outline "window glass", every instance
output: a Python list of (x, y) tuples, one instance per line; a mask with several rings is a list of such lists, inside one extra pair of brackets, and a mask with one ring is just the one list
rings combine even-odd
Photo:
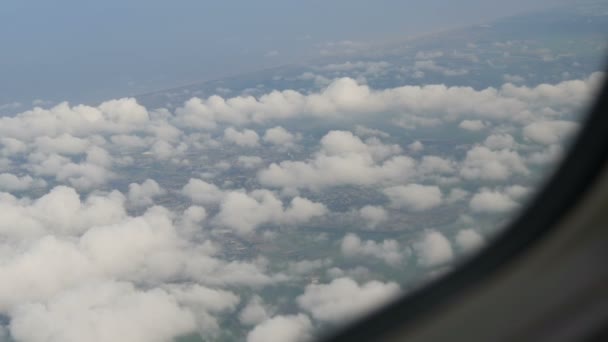
[(176, 2), (111, 0), (104, 3), (8, 1), (0, 13), (0, 341), (183, 341), (311, 341), (450, 271), (485, 245), (512, 220), (556, 167), (582, 123), (586, 110), (604, 77), (603, 68), (607, 50), (608, 4), (590, 1), (342, 1)]

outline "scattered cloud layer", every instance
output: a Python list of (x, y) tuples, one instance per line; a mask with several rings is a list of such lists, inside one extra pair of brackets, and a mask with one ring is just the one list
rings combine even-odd
[[(318, 83), (314, 90), (273, 90), (260, 95), (193, 97), (173, 110), (146, 108), (132, 98), (115, 99), (93, 106), (60, 103), (50, 108), (39, 107), (0, 119), (0, 279), (11, 279), (0, 283), (0, 319), (0, 334), (21, 341), (164, 341), (194, 333), (210, 339), (221, 335), (221, 325), (229, 316), (239, 338), (251, 341), (306, 341), (312, 339), (318, 326), (342, 324), (400, 295), (401, 287), (381, 270), (415, 266), (424, 273), (443, 269), (461, 253), (469, 253), (485, 245), (486, 231), (478, 226), (522, 207), (531, 194), (540, 169), (554, 163), (563, 153), (563, 144), (578, 130), (575, 113), (588, 100), (603, 75), (597, 72), (584, 79), (527, 87), (514, 75), (505, 75), (506, 85), (484, 89), (438, 84), (375, 89), (367, 84), (365, 77), (384, 74), (391, 64), (384, 61), (357, 61), (325, 65), (302, 77)], [(442, 74), (454, 80), (470, 71), (439, 62), (444, 52), (420, 51), (415, 67), (420, 72)], [(294, 298), (268, 296), (266, 289), (284, 284), (300, 290)], [(340, 42), (331, 46), (356, 48), (356, 43)], [(427, 139), (422, 132), (436, 129), (441, 132)], [(286, 253), (284, 236), (293, 238)], [(307, 246), (323, 246), (313, 254)]]

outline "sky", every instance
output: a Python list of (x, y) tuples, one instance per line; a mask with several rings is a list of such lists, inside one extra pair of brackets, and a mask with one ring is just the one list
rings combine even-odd
[(0, 13), (0, 76), (0, 105), (15, 102), (30, 103), (34, 100), (61, 101), (92, 103), (119, 96), (134, 95), (307, 59), (316, 57), (323, 44), (342, 41), (366, 41), (389, 37), (399, 37), (486, 21), (494, 18), (558, 4), (559, 0), (510, 1), (482, 0), (444, 1), (383, 0), (375, 1), (351, 0), (319, 1), (270, 0), (254, 1), (206, 1), (112, 0), (100, 2), (63, 0), (50, 2), (9, 0), (2, 3)]

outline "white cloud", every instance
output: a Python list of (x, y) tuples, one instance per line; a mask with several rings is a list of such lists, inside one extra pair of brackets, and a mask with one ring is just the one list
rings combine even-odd
[(473, 131), (479, 131), (485, 128), (486, 126), (483, 121), (479, 120), (464, 120), (460, 122), (459, 127), (466, 130)]
[(350, 184), (355, 185), (367, 185), (394, 180), (401, 179), (409, 174), (413, 174), (414, 160), (406, 156), (390, 156), (400, 152), (400, 148), (396, 145), (385, 145), (373, 138), (363, 141), (348, 131), (331, 131), (322, 138), (320, 151), (311, 159), (306, 161), (285, 161), (278, 163), (273, 163), (267, 168), (257, 173), (260, 183), (267, 186), (289, 188), (307, 188), (315, 190), (324, 187)]
[[(205, 286), (259, 286), (277, 282), (284, 278), (265, 275), (264, 264), (234, 261), (228, 263), (212, 256), (218, 251), (211, 241), (198, 239), (193, 242), (190, 235), (182, 236), (183, 228), (176, 225), (200, 221), (206, 215), (203, 208), (191, 207), (178, 216), (163, 207), (152, 207), (141, 216), (133, 217), (127, 216), (124, 206), (125, 197), (117, 192), (92, 194), (84, 200), (72, 189), (58, 186), (48, 194), (36, 200), (21, 199), (5, 194), (0, 197), (0, 211), (8, 213), (0, 221), (0, 231), (6, 240), (0, 249), (1, 259), (0, 278), (12, 280), (0, 283), (0, 313), (11, 317), (11, 332), (23, 340), (105, 340), (102, 328), (107, 328), (110, 335), (129, 322), (133, 327), (126, 330), (134, 340), (164, 340), (199, 329), (206, 334), (217, 330), (219, 325), (216, 314), (234, 310), (239, 301), (238, 296), (224, 290), (209, 288)], [(154, 315), (156, 310), (163, 311), (154, 316), (163, 321), (148, 329), (144, 326), (148, 320), (138, 321), (149, 314)], [(86, 323), (66, 319), (74, 313), (86, 320), (93, 320), (101, 329), (89, 329)], [(187, 284), (173, 284), (177, 278)], [(103, 300), (106, 289), (112, 293)], [(156, 335), (148, 339), (148, 330)], [(176, 325), (172, 318), (180, 319), (180, 323)], [(119, 317), (121, 322), (113, 321), (112, 317)]]
[(323, 268), (330, 266), (332, 263), (332, 259), (317, 259), (315, 260), (302, 260), (288, 263), (288, 271), (290, 274), (301, 275), (306, 275)]
[(141, 291), (134, 288), (130, 283), (108, 282), (73, 289), (54, 298), (46, 304), (25, 304), (13, 313), (10, 325), (11, 334), (18, 340), (38, 342), (120, 341), (125, 340), (136, 342), (164, 342), (178, 335), (190, 332), (196, 328), (193, 314), (181, 307), (167, 292), (160, 290)]
[[(424, 118), (428, 120), (446, 118), (453, 120), (459, 118), (472, 121), (489, 119), (522, 122), (529, 121), (535, 117), (534, 112), (551, 107), (559, 112), (580, 107), (585, 104), (597, 85), (602, 74), (597, 73), (584, 80), (562, 82), (555, 85), (542, 84), (532, 88), (515, 86), (511, 84), (506, 84), (500, 88), (487, 88), (479, 91), (469, 87), (447, 87), (443, 85), (408, 86), (379, 90), (371, 90), (368, 86), (359, 84), (351, 78), (340, 78), (335, 80), (319, 93), (303, 94), (292, 90), (274, 91), (256, 98), (249, 96), (242, 96), (225, 99), (215, 95), (203, 100), (195, 98), (186, 102), (183, 107), (176, 110), (176, 123), (181, 127), (208, 129), (216, 127), (218, 122), (240, 125), (250, 122), (262, 122), (275, 119), (283, 119), (306, 115), (317, 117), (333, 117), (347, 115), (375, 115), (379, 112), (400, 113), (407, 113), (407, 118)], [(457, 70), (456, 74), (462, 74), (464, 70)], [(428, 67), (428, 63), (420, 65)]]
[(247, 304), (241, 311), (239, 315), (239, 320), (242, 324), (250, 326), (258, 324), (270, 318), (271, 313), (272, 309), (267, 307), (260, 296), (254, 295)]
[(70, 159), (56, 154), (49, 155), (37, 152), (29, 155), (28, 160), (25, 166), (32, 174), (39, 176), (47, 176), (54, 177), (56, 181), (65, 184), (84, 190), (90, 190), (101, 186), (115, 176), (111, 170), (112, 158), (104, 149), (94, 146), (87, 151), (85, 160), (74, 162)]
[(238, 156), (237, 161), (238, 165), (244, 168), (249, 169), (254, 169), (260, 166), (263, 162), (262, 158), (261, 158), (257, 156)]
[(220, 202), (224, 195), (223, 191), (213, 184), (211, 184), (199, 179), (191, 178), (188, 182), (181, 190), (181, 194), (182, 194), (190, 198), (194, 203), (201, 204), (211, 204)]
[(118, 147), (124, 149), (137, 149), (146, 147), (147, 143), (144, 139), (136, 135), (119, 134), (111, 136), (110, 140)]
[(456, 168), (456, 163), (450, 160), (446, 159), (436, 156), (429, 155), (423, 157), (418, 167), (418, 171), (422, 174), (428, 175), (447, 174), (451, 174), (455, 172)]
[(524, 136), (534, 142), (546, 145), (550, 145), (562, 142), (568, 137), (572, 136), (579, 128), (579, 124), (571, 121), (562, 121), (557, 120), (553, 121), (540, 121), (532, 123), (524, 127), (523, 132)]
[(176, 157), (180, 151), (174, 147), (171, 143), (163, 140), (158, 140), (150, 147), (149, 153), (159, 160), (167, 160)]
[(241, 131), (239, 131), (229, 126), (224, 132), (224, 139), (229, 142), (231, 142), (242, 147), (254, 147), (258, 145), (259, 138), (258, 134), (254, 131), (249, 129), (245, 129)]
[(221, 330), (216, 315), (229, 313), (233, 312), (240, 301), (240, 297), (229, 291), (214, 289), (195, 284), (170, 284), (161, 288), (169, 293), (181, 307), (186, 308), (194, 315), (196, 322), (196, 329), (203, 337), (215, 335)]
[(127, 216), (123, 206), (125, 200), (123, 195), (118, 192), (113, 192), (105, 196), (101, 196), (93, 194), (83, 201), (74, 189), (62, 186), (54, 188), (47, 194), (33, 201), (24, 200), (20, 201), (3, 198), (0, 202), (0, 206), (3, 216), (0, 220), (0, 233), (6, 237), (36, 237), (48, 234), (53, 235), (72, 235), (81, 233), (93, 225), (100, 225), (118, 222)]
[(247, 342), (304, 342), (312, 339), (312, 324), (308, 316), (301, 314), (296, 315), (276, 316), (257, 325), (247, 336)]
[(276, 145), (285, 146), (291, 146), (294, 142), (296, 140), (296, 136), (280, 126), (278, 126), (271, 128), (267, 129), (264, 135), (263, 140), (268, 143)]
[(297, 197), (292, 199), (289, 207), (284, 208), (282, 201), (271, 192), (267, 190), (256, 190), (248, 193), (233, 191), (227, 193), (220, 204), (220, 211), (215, 218), (220, 225), (231, 229), (240, 234), (250, 234), (259, 226), (263, 224), (284, 224), (291, 225), (305, 222), (312, 218), (324, 215), (327, 211), (326, 207), (322, 204), (313, 202), (305, 198)]
[(511, 186), (507, 186), (504, 190), (507, 195), (513, 199), (519, 201), (527, 198), (531, 193), (532, 192), (530, 188), (519, 185), (512, 185)]
[(142, 207), (152, 205), (154, 202), (154, 198), (165, 194), (166, 192), (157, 182), (151, 179), (147, 179), (140, 184), (134, 183), (129, 184), (129, 189), (127, 197), (130, 202), (136, 206), (140, 206)]
[(376, 228), (380, 224), (388, 219), (388, 214), (384, 208), (380, 206), (367, 205), (361, 208), (358, 212), (361, 218), (365, 220), (367, 228), (372, 229)]
[(71, 107), (65, 101), (49, 109), (43, 109), (39, 107), (20, 113), (13, 117), (0, 117), (0, 135), (4, 137), (10, 137), (22, 140), (32, 140), (37, 137), (55, 137), (65, 133), (77, 137), (84, 137), (94, 133), (117, 133), (140, 130), (143, 124), (148, 123), (149, 115), (146, 109), (140, 105), (132, 98), (125, 98), (105, 102), (96, 107), (81, 105)]
[(355, 234), (350, 233), (344, 237), (341, 243), (341, 250), (344, 255), (348, 257), (374, 257), (382, 260), (391, 265), (396, 265), (402, 262), (404, 256), (402, 252), (406, 249), (401, 248), (396, 240), (385, 240), (381, 243), (377, 243), (372, 240), (363, 241)]
[(46, 182), (41, 179), (35, 179), (28, 175), (25, 175), (20, 177), (10, 173), (0, 173), (0, 191), (10, 191), (8, 192), (17, 191), (22, 191), (27, 190), (33, 187), (46, 187)]
[[(521, 154), (527, 163), (546, 163), (563, 151), (560, 144), (577, 126), (568, 120), (579, 106), (586, 102), (600, 74), (586, 79), (530, 88), (511, 85), (480, 90), (440, 85), (408, 86), (379, 90), (370, 89), (363, 79), (337, 78), (317, 92), (273, 91), (258, 97), (244, 95), (228, 98), (191, 99), (173, 113), (165, 109), (149, 111), (130, 98), (107, 101), (98, 106), (60, 104), (48, 109), (37, 108), (0, 119), (0, 191), (18, 192), (29, 190), (27, 198), (0, 192), (0, 279), (12, 280), (0, 283), (0, 316), (9, 318), (7, 327), (16, 339), (37, 341), (60, 340), (171, 340), (177, 335), (198, 332), (205, 336), (217, 333), (223, 319), (239, 307), (240, 298), (225, 287), (249, 293), (282, 281), (301, 281), (320, 274), (336, 279), (331, 284), (309, 285), (296, 303), (319, 321), (336, 322), (347, 319), (399, 292), (396, 283), (366, 282), (378, 274), (363, 267), (344, 269), (333, 267), (333, 260), (321, 257), (279, 263), (283, 273), (273, 273), (277, 265), (263, 258), (264, 248), (257, 249), (251, 260), (232, 257), (231, 239), (251, 244), (269, 236), (329, 213), (325, 205), (295, 195), (342, 185), (367, 186), (369, 191), (384, 190), (394, 207), (424, 210), (443, 204), (444, 198), (439, 186), (411, 184), (432, 182), (451, 190), (444, 200), (450, 204), (467, 199), (472, 213), (503, 212), (517, 207), (529, 194), (531, 189), (517, 185), (483, 188), (471, 196), (459, 187), (472, 186), (471, 181), (502, 181), (529, 174)], [(283, 189), (280, 196), (268, 190), (250, 190), (258, 185), (230, 177), (208, 180), (231, 167), (257, 168), (274, 155), (255, 156), (236, 153), (221, 161), (212, 157), (228, 141), (242, 147), (259, 147), (260, 137), (247, 124), (264, 133), (262, 141), (282, 148), (293, 147), (303, 137), (282, 127), (299, 127), (279, 120), (320, 118), (349, 128), (360, 119), (377, 119), (380, 112), (383, 120), (408, 127), (478, 123), (496, 130), (479, 145), (471, 147), (461, 162), (437, 155), (436, 144), (429, 140), (428, 155), (410, 159), (386, 132), (355, 125), (356, 136), (347, 131), (330, 131), (320, 140), (318, 148), (302, 160), (277, 161), (256, 174), (260, 185)], [(277, 309), (254, 296), (237, 315), (243, 324), (255, 327), (248, 338), (269, 340), (266, 334), (281, 340), (311, 337), (312, 324), (306, 315), (272, 317)], [(340, 243), (341, 251), (346, 258), (377, 258), (395, 266), (403, 263), (411, 249), (392, 240), (366, 240), (349, 233)], [(451, 245), (440, 232), (430, 232), (413, 245), (422, 265), (443, 265), (452, 258)], [(163, 178), (163, 187), (148, 177), (159, 175), (146, 169), (157, 164), (179, 164), (209, 182), (192, 178), (180, 189), (168, 189), (187, 180)], [(357, 219), (373, 230), (389, 217), (384, 207), (355, 203), (343, 213), (350, 219)], [(472, 229), (458, 231), (453, 242), (459, 250), (475, 249), (484, 239)], [(357, 63), (330, 66), (336, 74), (353, 67), (359, 75), (384, 72), (389, 65)], [(172, 210), (153, 205), (158, 195), (184, 195), (171, 202)], [(417, 154), (426, 147), (417, 140), (405, 150)], [(261, 237), (247, 235), (267, 226), (274, 228)], [(293, 155), (300, 157), (310, 146), (296, 146)], [(55, 188), (40, 196), (48, 180)], [(327, 233), (314, 238), (328, 243)], [(124, 172), (126, 167), (137, 167), (136, 173)], [(526, 139), (520, 144), (513, 139), (521, 135)], [(322, 191), (308, 196), (324, 197)], [(116, 185), (122, 192), (110, 191)]]
[(415, 211), (421, 211), (431, 209), (438, 206), (442, 203), (442, 193), (439, 187), (416, 184), (409, 184), (404, 186), (403, 185), (391, 187), (384, 189), (384, 194), (389, 197), (392, 206), (398, 208), (406, 208)]
[(11, 156), (19, 154), (26, 152), (28, 148), (27, 144), (17, 139), (8, 137), (0, 137), (0, 143), (2, 147), (0, 150), (0, 154), (4, 156)]
[(492, 150), (484, 146), (475, 146), (467, 152), (466, 157), (462, 164), (460, 175), (467, 179), (479, 179), (497, 181), (503, 181), (509, 179), (513, 174), (528, 175), (529, 171), (520, 155), (516, 152), (508, 149), (496, 150)]
[(437, 231), (432, 230), (426, 232), (422, 238), (414, 244), (414, 248), (418, 256), (419, 263), (424, 266), (435, 266), (445, 264), (453, 259), (453, 255), (452, 246), (448, 239), (441, 233)]
[(470, 201), (470, 207), (474, 212), (483, 213), (485, 212), (490, 213), (502, 213), (512, 211), (518, 207), (518, 203), (513, 200), (510, 196), (499, 191), (486, 189), (483, 189), (473, 196)]
[(415, 153), (418, 152), (422, 151), (424, 149), (424, 145), (419, 141), (417, 140), (412, 143), (408, 145), (409, 150)]
[(90, 143), (85, 139), (77, 138), (65, 133), (53, 138), (46, 136), (35, 138), (34, 145), (38, 151), (46, 153), (57, 153), (67, 155), (75, 155), (84, 153), (87, 149)]
[(401, 292), (398, 284), (391, 282), (385, 283), (377, 281), (371, 281), (361, 285), (349, 278), (338, 278), (327, 284), (312, 284), (307, 286), (304, 293), (297, 298), (297, 302), (300, 307), (310, 312), (314, 318), (320, 321), (336, 324), (343, 324), (379, 307), (393, 299)]
[(463, 229), (458, 232), (455, 239), (457, 246), (462, 250), (466, 252), (470, 252), (475, 251), (482, 247), (484, 244), (484, 240), (482, 236), (473, 229)]
[(484, 145), (493, 150), (512, 149), (516, 147), (516, 143), (514, 137), (509, 134), (492, 134), (486, 138), (483, 144)]

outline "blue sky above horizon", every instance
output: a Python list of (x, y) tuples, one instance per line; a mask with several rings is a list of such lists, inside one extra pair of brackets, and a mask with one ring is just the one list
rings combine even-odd
[(267, 0), (253, 2), (241, 1), (201, 1), (187, 0), (172, 2), (142, 0), (91, 2), (63, 0), (51, 2), (25, 1), (8, 1), (3, 3), (0, 13), (0, 44), (4, 47), (0, 59), (0, 104), (16, 101), (28, 103), (36, 99), (56, 101), (65, 100), (81, 102), (99, 101), (106, 98), (136, 94), (316, 57), (323, 44), (344, 40), (364, 41), (400, 37), (446, 28), (472, 24), (511, 14), (557, 5), (564, 2), (557, 0), (513, 1), (509, 2), (470, 0), (456, 2), (383, 0), (374, 2), (361, 0), (311, 1), (306, 2)]

